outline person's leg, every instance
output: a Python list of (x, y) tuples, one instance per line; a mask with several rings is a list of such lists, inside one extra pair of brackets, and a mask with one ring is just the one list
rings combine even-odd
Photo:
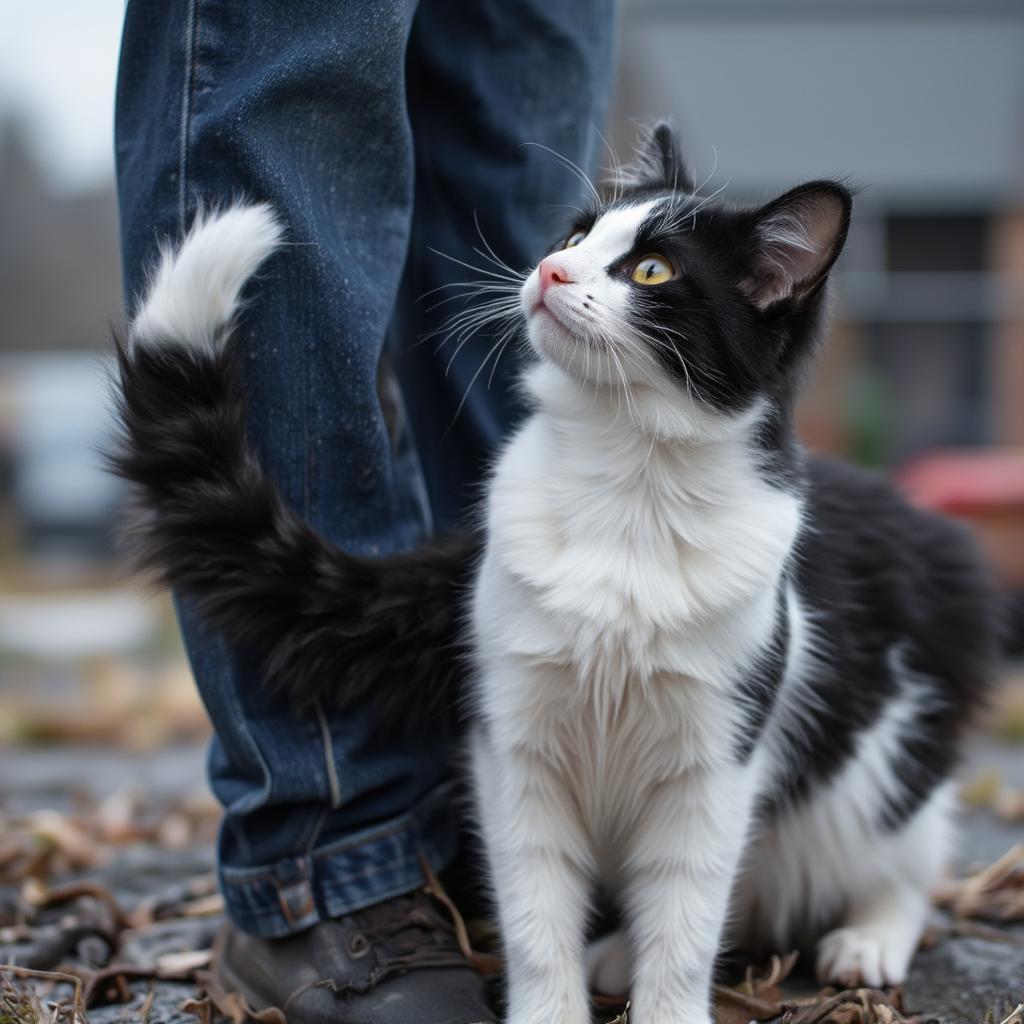
[[(322, 0), (283, 5), (267, 0), (168, 0), (128, 4), (118, 87), (116, 151), (127, 293), (138, 296), (159, 241), (179, 237), (200, 206), (223, 206), (238, 198), (271, 202), (285, 222), (288, 245), (261, 270), (241, 326), (252, 440), (288, 502), (322, 533), (351, 551), (374, 553), (410, 546), (423, 535), (428, 517), (419, 467), (408, 444), (389, 435), (377, 393), (378, 357), (392, 311), (408, 241), (414, 160), (405, 104), (404, 55), (416, 0), (366, 4)], [(374, 734), (358, 716), (295, 715), (283, 700), (266, 693), (244, 652), (231, 652), (184, 607), (180, 613), (192, 665), (216, 731), (210, 757), (211, 783), (226, 812), (220, 842), (220, 871), (229, 917), (252, 935), (281, 936), (420, 886), (420, 852), (439, 869), (453, 854), (455, 838), (450, 822), (448, 742), (442, 723), (403, 738)]]
[(474, 278), (491, 280), (431, 251), (438, 251), (496, 274), (502, 272), (473, 249), (485, 250), (476, 225), (501, 259), (517, 270), (532, 267), (587, 187), (551, 151), (591, 173), (601, 161), (601, 139), (612, 76), (614, 0), (422, 0), (413, 25), (408, 58), (408, 100), (416, 157), (415, 207), (409, 259), (391, 345), (430, 496), (435, 528), (443, 529), (461, 520), (478, 495), (487, 457), (521, 412), (515, 385), (518, 368), (516, 344), (511, 342), (494, 370), (496, 352), (473, 380), (498, 338), (485, 330), (468, 342), (453, 360), (454, 342), (438, 347), (438, 338), (416, 343), (440, 327), (447, 313), (460, 307), (458, 301), (436, 306), (437, 301), (458, 292), (441, 287)]

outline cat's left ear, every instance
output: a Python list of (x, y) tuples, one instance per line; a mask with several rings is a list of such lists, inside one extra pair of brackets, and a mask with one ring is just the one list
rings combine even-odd
[(616, 183), (627, 188), (662, 189), (676, 190), (691, 193), (695, 191), (694, 180), (681, 154), (674, 131), (667, 122), (658, 122), (640, 135), (637, 141), (632, 161), (617, 172)]
[(824, 283), (844, 244), (848, 231), (852, 206), (852, 193), (840, 183), (829, 181), (816, 181), (795, 188), (753, 213), (752, 248), (749, 268), (740, 286), (760, 309), (764, 309), (779, 301), (788, 299), (799, 302), (817, 293)]

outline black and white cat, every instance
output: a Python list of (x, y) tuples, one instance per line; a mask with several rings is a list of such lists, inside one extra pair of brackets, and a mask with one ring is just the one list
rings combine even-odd
[[(121, 349), (123, 438), (115, 466), (136, 485), (134, 528), (140, 562), (195, 599), (231, 640), (263, 654), (268, 678), (305, 701), (346, 679), (338, 704), (375, 702), (391, 718), (469, 693), (472, 769), (508, 966), (510, 1024), (582, 1024), (589, 1020), (587, 982), (614, 993), (630, 987), (636, 1024), (708, 1022), (713, 965), (723, 942), (780, 950), (813, 942), (822, 978), (877, 985), (902, 981), (924, 926), (930, 891), (951, 852), (954, 797), (950, 779), (962, 732), (989, 689), (997, 653), (997, 598), (963, 529), (908, 506), (880, 478), (806, 455), (793, 434), (793, 403), (822, 333), (827, 278), (846, 237), (852, 197), (840, 183), (813, 181), (753, 210), (699, 198), (666, 126), (657, 127), (616, 191), (574, 222), (521, 287), (521, 314), (535, 359), (524, 376), (534, 411), (499, 454), (486, 496), (485, 531), (376, 561), (331, 548), (286, 508), (247, 447), (230, 328), (244, 282), (280, 240), (279, 228), (267, 207), (236, 208), (197, 224), (178, 252), (167, 251)], [(588, 911), (598, 887), (620, 901), (625, 927), (586, 949)]]

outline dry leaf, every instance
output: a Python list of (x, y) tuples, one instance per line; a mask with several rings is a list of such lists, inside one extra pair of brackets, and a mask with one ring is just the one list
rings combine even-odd
[(25, 816), (25, 830), (36, 839), (51, 846), (53, 850), (68, 862), (68, 866), (72, 869), (92, 868), (102, 860), (100, 848), (82, 828), (66, 816), (51, 810), (39, 810)]
[(778, 1000), (762, 998), (745, 994), (736, 990), (718, 986), (714, 993), (716, 1024), (747, 1024), (751, 1021), (768, 1021), (779, 1017), (785, 1009), (785, 1004)]
[(739, 990), (752, 996), (767, 999), (776, 999), (781, 998), (780, 985), (792, 972), (799, 958), (798, 951), (792, 951), (783, 957), (773, 954), (768, 967), (763, 973), (759, 972), (752, 966), (748, 966), (745, 973), (745, 980)]
[(189, 918), (215, 916), (223, 913), (225, 908), (223, 897), (218, 892), (183, 903), (178, 908), (178, 915)]
[(131, 841), (138, 838), (137, 822), (140, 810), (144, 805), (143, 793), (135, 787), (128, 785), (120, 788), (100, 803), (95, 813), (95, 821), (98, 832), (108, 841), (116, 843)]
[(788, 1007), (782, 1019), (784, 1024), (919, 1024), (920, 1018), (916, 1016), (906, 1016), (903, 1007), (901, 990), (897, 988), (888, 993), (876, 989), (860, 988), (835, 993), (833, 989), (826, 989), (810, 1000), (802, 1000)]
[(976, 938), (984, 941), (1024, 946), (1024, 936), (1018, 931), (1008, 931), (984, 925), (966, 919), (955, 921), (949, 925), (932, 925), (928, 927), (919, 944), (919, 948), (930, 949), (947, 937), (966, 938)]
[(209, 966), (212, 956), (212, 949), (167, 953), (156, 958), (155, 965), (156, 975), (162, 978), (179, 978), (190, 975), (194, 971)]
[(271, 1007), (258, 1011), (252, 1009), (241, 994), (226, 992), (212, 972), (200, 971), (196, 977), (197, 984), (202, 992), (212, 1003), (217, 1012), (226, 1017), (234, 1024), (244, 1024), (252, 1019), (260, 1024), (288, 1024), (284, 1013), (278, 1007)]
[(112, 891), (101, 883), (87, 880), (75, 881), (55, 886), (49, 886), (35, 877), (26, 880), (22, 887), (21, 894), (23, 900), (32, 907), (43, 908), (55, 906), (84, 897), (95, 899), (109, 910), (113, 922), (119, 926), (123, 926), (127, 919)]
[(783, 957), (773, 955), (767, 969), (762, 972), (751, 966), (747, 967), (744, 981), (736, 987), (716, 986), (714, 990), (716, 1024), (747, 1024), (751, 1021), (766, 1021), (779, 1017), (785, 1009), (780, 984), (789, 976), (798, 959), (798, 953), (794, 951)]
[(159, 825), (155, 836), (159, 845), (168, 849), (186, 849), (192, 841), (193, 831), (192, 824), (187, 816), (180, 812), (167, 814)]
[(200, 999), (189, 999), (183, 1002), (181, 1008), (183, 1012), (191, 1013), (197, 1017), (200, 1024), (212, 1024), (213, 1004), (209, 998), (204, 997)]
[(1003, 923), (1024, 920), (1024, 843), (1015, 846), (996, 862), (965, 878), (943, 882), (934, 896), (935, 902), (950, 909), (955, 916), (976, 918)]

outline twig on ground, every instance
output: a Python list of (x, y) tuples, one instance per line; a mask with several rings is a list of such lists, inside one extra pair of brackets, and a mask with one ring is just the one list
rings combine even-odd
[(57, 971), (44, 971), (7, 964), (0, 964), (0, 973), (6, 973), (18, 978), (42, 980), (70, 984), (74, 987), (73, 1004), (73, 1019), (76, 1024), (87, 1024), (82, 980), (74, 975)]
[(119, 929), (126, 926), (127, 918), (115, 896), (109, 888), (101, 883), (88, 880), (80, 880), (54, 886), (48, 886), (35, 877), (30, 877), (24, 883), (21, 890), (22, 898), (34, 908), (42, 909), (68, 902), (83, 897), (91, 897), (105, 906), (109, 911), (115, 924)]
[(85, 1002), (88, 1007), (94, 1005), (106, 990), (105, 986), (128, 978), (157, 979), (168, 981), (193, 981), (197, 976), (199, 971), (209, 965), (212, 957), (212, 950), (199, 950), (180, 953), (169, 953), (157, 958), (153, 964), (114, 963), (90, 973), (85, 989)]
[(831, 994), (833, 990), (827, 989), (811, 1000), (801, 1000), (786, 1007), (782, 1019), (783, 1024), (920, 1024), (922, 1018), (918, 1016), (907, 1016), (904, 1010), (901, 990), (897, 987), (888, 992), (870, 988), (857, 988)]
[(1016, 845), (994, 863), (965, 878), (945, 882), (935, 894), (935, 903), (947, 907), (958, 917), (978, 918), (1002, 923), (1024, 920), (1024, 842)]
[(974, 938), (990, 942), (1024, 946), (1024, 933), (1007, 931), (984, 925), (968, 920), (957, 920), (947, 925), (934, 925), (928, 928), (921, 941), (920, 948), (928, 949), (932, 948), (945, 938)]
[(201, 998), (191, 998), (184, 1001), (181, 1006), (183, 1012), (190, 1013), (197, 1017), (199, 1024), (212, 1024), (213, 1006), (212, 1001), (207, 997)]
[(622, 1011), (620, 1015), (613, 1019), (609, 1024), (629, 1024), (628, 1015), (630, 1007), (630, 1003), (627, 1002), (625, 1007)]
[(142, 1024), (149, 1024), (150, 1016), (156, 992), (150, 987), (140, 1009), (140, 1015)]
[(209, 1000), (215, 1010), (235, 1024), (245, 1024), (252, 1019), (259, 1024), (287, 1024), (286, 1017), (282, 1009), (275, 1007), (268, 1007), (258, 1011), (249, 1006), (243, 996), (239, 993), (225, 991), (212, 972), (198, 971), (196, 977), (197, 984), (204, 997)]

